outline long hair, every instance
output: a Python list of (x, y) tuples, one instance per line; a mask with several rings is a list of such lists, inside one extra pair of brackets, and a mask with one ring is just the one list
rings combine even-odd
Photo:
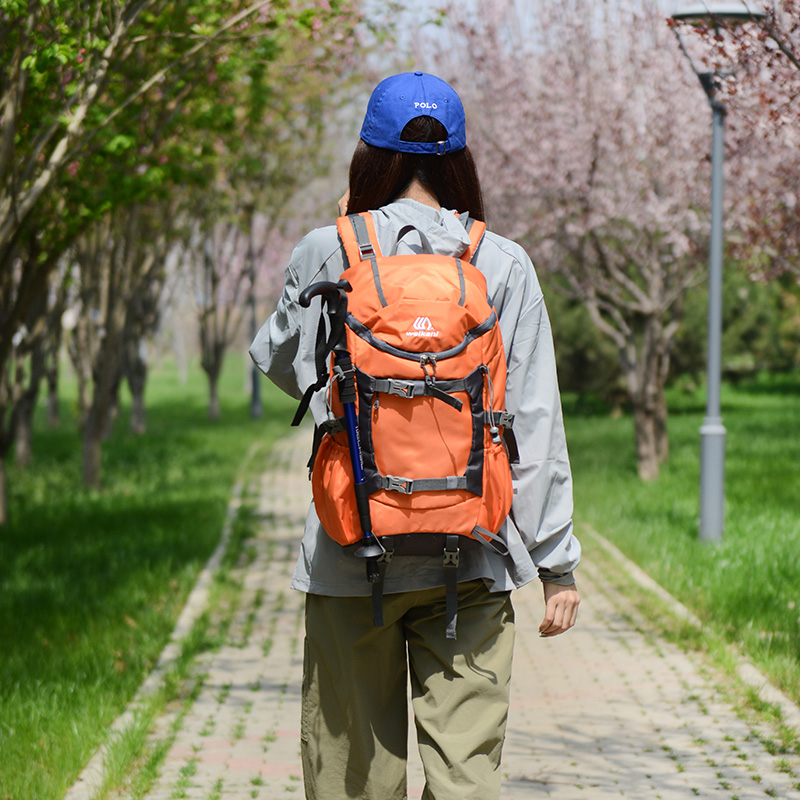
[[(484, 220), (483, 198), (476, 167), (468, 148), (443, 155), (407, 153), (372, 146), (360, 139), (350, 164), (348, 214), (378, 209), (403, 195), (415, 178), (437, 199), (441, 206), (461, 212), (467, 211), (475, 219)], [(431, 117), (421, 116), (411, 120), (404, 128), (400, 138), (406, 141), (433, 142), (446, 140), (447, 134), (443, 124)]]

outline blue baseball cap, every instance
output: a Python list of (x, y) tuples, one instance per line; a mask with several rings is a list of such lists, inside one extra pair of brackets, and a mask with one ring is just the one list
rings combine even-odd
[[(361, 139), (371, 145), (400, 152), (443, 154), (463, 149), (466, 145), (466, 132), (464, 108), (458, 94), (445, 81), (431, 74), (420, 72), (397, 74), (380, 82), (371, 95), (360, 135)], [(401, 134), (408, 121), (421, 116), (430, 116), (442, 123), (447, 132), (447, 138), (439, 142), (409, 142), (401, 139)]]

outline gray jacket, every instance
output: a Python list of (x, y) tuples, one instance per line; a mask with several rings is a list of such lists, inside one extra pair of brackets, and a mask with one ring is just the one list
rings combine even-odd
[[(580, 546), (572, 531), (572, 482), (564, 432), (551, 330), (542, 294), (531, 260), (518, 244), (487, 231), (476, 264), (486, 277), (489, 297), (498, 314), (508, 365), (506, 408), (515, 415), (514, 428), (521, 461), (512, 467), (514, 494), (511, 512), (501, 532), (510, 553), (503, 558), (484, 547), (462, 553), (458, 580), (483, 579), (490, 591), (505, 591), (526, 584), (538, 575), (542, 580), (570, 584), (580, 557)], [(259, 331), (249, 351), (254, 361), (275, 384), (297, 399), (316, 378), (314, 347), (319, 315), (318, 301), (305, 310), (297, 303), (298, 294), (314, 281), (338, 279), (345, 266), (335, 226), (313, 230), (297, 245), (285, 274), (285, 284), (277, 308)], [(311, 503), (292, 586), (300, 591), (333, 596), (361, 596), (371, 594), (362, 561), (331, 540), (321, 527)], [(424, 233), (437, 253), (459, 257), (470, 243), (466, 231), (453, 212), (440, 211), (405, 198), (372, 213), (382, 252), (391, 252), (401, 229), (410, 224)], [(385, 593), (431, 588), (443, 584), (443, 564), (436, 558), (406, 556), (393, 559), (386, 572)], [(419, 237), (408, 232), (397, 248), (399, 253), (419, 251)], [(321, 391), (310, 406), (317, 424), (327, 418)]]

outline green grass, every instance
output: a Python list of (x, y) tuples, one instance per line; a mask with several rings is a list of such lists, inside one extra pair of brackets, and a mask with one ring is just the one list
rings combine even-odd
[[(251, 421), (241, 359), (231, 359), (221, 384), (222, 420), (207, 420), (205, 381), (195, 370), (185, 386), (167, 369), (153, 375), (148, 391), (149, 429), (143, 438), (127, 433), (127, 411), (123, 408), (113, 438), (104, 446), (104, 490), (87, 492), (80, 483), (80, 441), (72, 418), (74, 401), (66, 395), (62, 428), (50, 431), (41, 420), (36, 428), (34, 466), (23, 472), (10, 467), (10, 524), (0, 535), (0, 800), (41, 800), (60, 799), (157, 660), (197, 574), (218, 542), (235, 476), (251, 444), (286, 434), (295, 403), (264, 382), (266, 419)], [(703, 397), (672, 393), (670, 425), (671, 457), (658, 483), (642, 484), (637, 477), (631, 420), (586, 412), (587, 406), (566, 398), (567, 430), (575, 478), (577, 522), (592, 524), (698, 615), (723, 640), (736, 644), (792, 698), (800, 702), (800, 440), (800, 378), (781, 378), (724, 390), (723, 413), (728, 433), (726, 531), (722, 544), (700, 543), (697, 534), (699, 428), (703, 413)], [(201, 645), (191, 644), (192, 652), (214, 645), (200, 629)]]
[(584, 416), (569, 413), (572, 398), (566, 398), (568, 439), (575, 480), (576, 520), (594, 526), (700, 617), (706, 626), (743, 651), (788, 695), (800, 703), (800, 436), (800, 377), (777, 377), (723, 390), (723, 417), (727, 432), (726, 477), (726, 524), (722, 543), (700, 542), (698, 536), (699, 478), (699, 428), (704, 412), (703, 397), (674, 393), (670, 397), (671, 414), (669, 424), (671, 456), (658, 481), (647, 485), (637, 479), (631, 419), (625, 417), (614, 419), (602, 415)]
[(106, 734), (107, 727), (124, 708), (158, 658), (197, 575), (218, 542), (235, 476), (253, 441), (268, 443), (286, 433), (295, 402), (263, 382), (266, 417), (259, 421), (250, 420), (242, 360), (231, 358), (221, 381), (222, 418), (215, 422), (207, 420), (204, 376), (195, 370), (185, 386), (166, 370), (153, 375), (148, 388), (148, 433), (141, 438), (129, 434), (125, 406), (103, 454), (104, 488), (99, 492), (82, 488), (80, 439), (74, 423), (73, 400), (65, 399), (60, 429), (50, 431), (43, 422), (36, 426), (34, 464), (25, 471), (9, 468), (10, 523), (0, 535), (0, 798), (12, 800), (47, 800), (61, 797)]

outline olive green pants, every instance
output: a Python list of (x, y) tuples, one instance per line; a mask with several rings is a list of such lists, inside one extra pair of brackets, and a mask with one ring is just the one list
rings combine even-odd
[(406, 768), (408, 729), (407, 688), (410, 671), (413, 710), (426, 782), (422, 800), (497, 800), (501, 784), (500, 761), (506, 725), (514, 634), (513, 610), (509, 593), (490, 593), (480, 580), (459, 584), (458, 639), (445, 638), (445, 588), (385, 595), (383, 627), (373, 627), (371, 598), (307, 595), (301, 734), (305, 789), (308, 800), (406, 800)]

